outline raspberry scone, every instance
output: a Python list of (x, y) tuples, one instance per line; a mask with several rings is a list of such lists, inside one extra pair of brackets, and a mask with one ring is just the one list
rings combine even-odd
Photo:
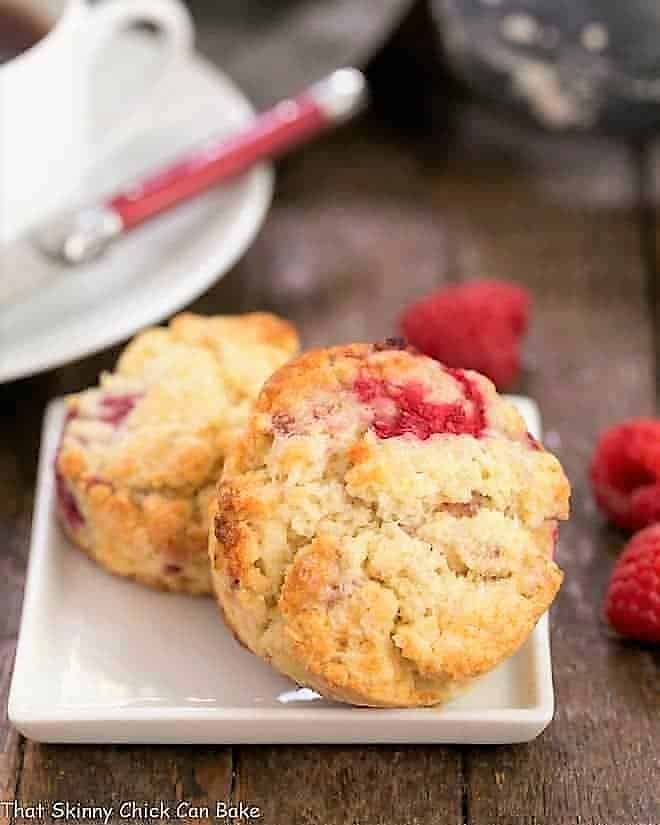
[(264, 380), (298, 351), (298, 336), (290, 324), (272, 315), (256, 313), (243, 316), (206, 318), (186, 313), (172, 320), (168, 327), (150, 329), (137, 336), (124, 350), (113, 373), (102, 375), (99, 386), (68, 398), (68, 413), (56, 462), (59, 519), (68, 535), (94, 559), (111, 571), (157, 588), (200, 594), (211, 593), (208, 553), (209, 506), (227, 453), (245, 423)]
[(558, 520), (568, 517), (569, 485), (558, 461), (530, 436), (518, 412), (498, 395), (492, 383), (478, 373), (448, 368), (392, 340), (382, 345), (357, 344), (309, 352), (280, 369), (263, 387), (244, 435), (227, 454), (209, 546), (214, 584), (226, 622), (241, 642), (291, 678), (335, 700), (370, 706), (424, 706), (446, 701), (518, 649), (557, 594), (563, 575), (552, 558)]

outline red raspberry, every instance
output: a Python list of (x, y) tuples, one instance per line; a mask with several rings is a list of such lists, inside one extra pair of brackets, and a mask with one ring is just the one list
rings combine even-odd
[(426, 354), (451, 367), (474, 369), (486, 375), (501, 389), (510, 386), (517, 378), (520, 368), (520, 342), (528, 324), (531, 307), (531, 297), (525, 289), (510, 282), (495, 280), (474, 280), (465, 284), (443, 288), (424, 297), (407, 308), (400, 319), (400, 328), (410, 343)]
[(660, 521), (660, 420), (640, 418), (626, 421), (607, 430), (600, 437), (592, 461), (590, 475), (595, 498), (599, 506), (612, 522), (620, 528), (634, 531)]
[(656, 524), (641, 531), (632, 538), (615, 564), (607, 592), (604, 607), (606, 617), (614, 629), (621, 635), (648, 642), (660, 643), (660, 525)]

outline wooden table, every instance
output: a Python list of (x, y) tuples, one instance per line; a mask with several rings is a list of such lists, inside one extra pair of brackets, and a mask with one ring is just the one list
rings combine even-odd
[[(261, 807), (265, 825), (449, 825), (601, 823), (627, 825), (660, 822), (660, 687), (658, 651), (609, 639), (598, 614), (608, 571), (625, 538), (604, 525), (593, 504), (585, 471), (600, 428), (628, 416), (653, 413), (656, 401), (660, 336), (654, 203), (660, 159), (651, 147), (639, 149), (602, 140), (552, 139), (504, 124), (474, 108), (453, 112), (453, 140), (440, 152), (439, 139), (413, 138), (387, 129), (372, 115), (296, 155), (281, 166), (275, 205), (256, 243), (234, 270), (192, 307), (206, 313), (272, 309), (298, 322), (306, 346), (391, 335), (399, 309), (409, 300), (446, 281), (484, 275), (517, 279), (534, 291), (535, 318), (526, 349), (527, 368), (520, 388), (541, 403), (548, 440), (564, 463), (573, 485), (573, 517), (562, 530), (558, 556), (567, 578), (552, 613), (557, 709), (555, 721), (536, 742), (512, 747), (127, 747), (45, 746), (24, 741), (0, 717), (0, 794), (4, 800), (69, 799), (98, 804), (124, 799), (244, 800)], [(0, 695), (6, 698), (20, 613), (41, 417), (48, 399), (86, 386), (116, 358), (116, 349), (49, 373), (0, 387)]]

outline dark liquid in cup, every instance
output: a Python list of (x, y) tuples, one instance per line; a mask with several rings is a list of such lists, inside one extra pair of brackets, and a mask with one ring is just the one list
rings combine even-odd
[(24, 52), (41, 40), (48, 32), (50, 27), (46, 21), (35, 13), (16, 5), (0, 2), (0, 64), (7, 62)]

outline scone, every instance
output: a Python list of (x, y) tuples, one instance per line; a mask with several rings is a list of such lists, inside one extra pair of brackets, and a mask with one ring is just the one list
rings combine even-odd
[(309, 352), (280, 369), (263, 387), (243, 438), (230, 449), (222, 478), (210, 546), (214, 585), (226, 622), (241, 642), (294, 680), (336, 700), (371, 706), (424, 706), (446, 701), (518, 649), (557, 594), (563, 575), (552, 558), (558, 520), (568, 517), (569, 485), (558, 461), (530, 436), (518, 412), (478, 373), (449, 368), (394, 341), (378, 346), (359, 344)]
[(298, 351), (298, 337), (292, 325), (270, 314), (257, 313), (232, 317), (204, 317), (187, 314), (174, 318), (168, 327), (152, 328), (138, 335), (124, 350), (113, 373), (102, 375), (99, 386), (68, 398), (68, 414), (55, 466), (60, 520), (70, 538), (107, 569), (157, 588), (200, 594), (211, 593), (208, 553), (209, 506), (227, 453), (244, 425), (264, 380)]

